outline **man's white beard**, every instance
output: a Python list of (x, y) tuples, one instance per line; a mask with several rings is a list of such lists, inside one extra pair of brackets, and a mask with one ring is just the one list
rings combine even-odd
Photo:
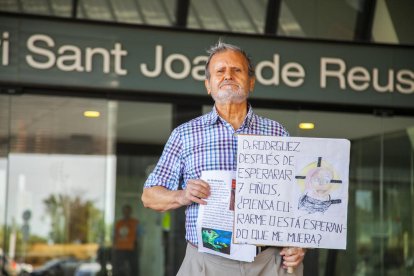
[(235, 91), (234, 91), (230, 89), (221, 89), (216, 93), (212, 93), (212, 97), (217, 104), (225, 104), (236, 103), (234, 104), (243, 103), (248, 97), (248, 93), (245, 93), (239, 89)]

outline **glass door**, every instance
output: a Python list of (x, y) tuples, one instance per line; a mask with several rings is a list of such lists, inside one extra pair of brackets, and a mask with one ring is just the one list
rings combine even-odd
[[(110, 243), (110, 231), (113, 214), (114, 180), (109, 176), (114, 174), (115, 164), (112, 152), (111, 117), (115, 110), (104, 100), (46, 96), (21, 95), (2, 97), (1, 105), (8, 108), (1, 109), (0, 120), (6, 124), (1, 123), (2, 155), (0, 171), (0, 195), (2, 199), (1, 213), (3, 237), (1, 246), (10, 259), (16, 261), (16, 271), (21, 270), (52, 273), (54, 275), (72, 275), (83, 270), (103, 271), (106, 267), (101, 254), (106, 245)], [(7, 171), (4, 173), (4, 163), (7, 163)], [(9, 141), (6, 147), (4, 141)], [(6, 131), (4, 125), (9, 126)]]
[[(169, 248), (170, 226), (169, 213), (160, 213), (144, 207), (141, 201), (143, 186), (149, 174), (156, 165), (172, 129), (172, 115), (173, 111), (172, 104), (164, 103), (138, 102), (117, 101), (116, 148), (117, 163), (116, 172), (115, 215), (116, 224), (114, 228), (113, 259), (113, 269), (114, 275), (125, 276), (150, 275), (159, 276), (164, 275), (168, 264), (167, 256)], [(134, 220), (138, 223), (138, 228), (127, 227), (128, 223)], [(132, 231), (136, 232), (136, 238), (126, 235)], [(122, 236), (127, 244), (122, 244), (117, 242)], [(184, 236), (180, 237), (184, 241)]]
[[(382, 117), (378, 119), (383, 131), (378, 134), (359, 139), (353, 142), (351, 169), (352, 173), (351, 178), (353, 204), (351, 221), (355, 222), (352, 237), (355, 241), (352, 245), (355, 255), (348, 254), (347, 258), (355, 264), (355, 275), (412, 275), (414, 271), (414, 215), (413, 170), (414, 166), (413, 159), (414, 138), (413, 133), (414, 121), (410, 118)], [(387, 126), (398, 123), (406, 120), (407, 126), (399, 129), (387, 130)]]
[(0, 95), (0, 275), (2, 275), (2, 270), (9, 271), (12, 269), (11, 263), (7, 261), (7, 250), (5, 247), (5, 241), (6, 237), (5, 232), (5, 218), (6, 210), (7, 172), (7, 168), (8, 162), (7, 157), (9, 149), (9, 129), (10, 125), (9, 122), (10, 102), (10, 97), (6, 95)]
[[(1, 95), (0, 103), (0, 253), (7, 257), (9, 274), (16, 275), (23, 271), (34, 272), (38, 275), (114, 275), (122, 276), (153, 275), (164, 275), (171, 264), (171, 257), (176, 249), (171, 241), (177, 239), (171, 231), (173, 222), (170, 213), (161, 214), (142, 207), (141, 196), (144, 182), (156, 163), (172, 129), (173, 121), (173, 105), (166, 103), (133, 102), (69, 97), (22, 95)], [(130, 228), (126, 227), (125, 221), (137, 221), (139, 226)], [(184, 242), (184, 234), (178, 237)], [(132, 243), (125, 244), (125, 238)]]
[[(381, 275), (413, 275), (414, 271), (414, 127), (414, 117), (387, 116), (387, 114), (375, 115), (354, 114), (335, 112), (301, 111), (283, 111), (263, 109), (254, 109), (258, 114), (281, 122), (288, 130), (292, 136), (329, 138), (345, 138), (351, 140), (351, 148), (347, 240), (347, 250), (330, 250), (322, 249), (309, 251), (305, 259), (306, 275)], [(313, 128), (303, 129), (299, 128), (299, 123), (314, 123)]]

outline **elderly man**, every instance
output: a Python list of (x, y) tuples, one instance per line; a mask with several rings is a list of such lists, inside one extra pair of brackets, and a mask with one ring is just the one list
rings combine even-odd
[[(206, 204), (205, 200), (210, 194), (209, 184), (200, 179), (202, 171), (217, 170), (236, 171), (237, 134), (246, 134), (284, 136), (288, 135), (287, 131), (277, 122), (256, 115), (247, 101), (249, 95), (253, 90), (255, 81), (253, 64), (247, 54), (237, 46), (219, 42), (210, 49), (205, 72), (206, 77), (205, 84), (207, 91), (215, 101), (215, 105), (210, 113), (199, 117), (177, 127), (172, 133), (165, 147), (162, 155), (157, 165), (145, 183), (142, 198), (144, 206), (159, 211), (165, 211), (186, 206), (186, 231), (187, 249), (185, 258), (177, 275), (287, 275), (286, 267), (295, 267), (294, 274), (303, 275), (303, 261), (305, 250), (300, 248), (281, 248), (272, 247), (258, 248), (259, 253), (252, 263), (236, 261), (197, 251), (198, 243), (197, 239), (196, 224), (199, 204)], [(184, 189), (178, 190), (179, 184)]]

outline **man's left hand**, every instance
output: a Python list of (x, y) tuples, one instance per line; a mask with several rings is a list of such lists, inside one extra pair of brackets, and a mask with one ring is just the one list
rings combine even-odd
[(284, 247), (280, 253), (282, 257), (282, 264), (283, 268), (294, 267), (296, 267), (300, 265), (300, 264), (303, 260), (306, 252), (306, 248), (290, 247)]

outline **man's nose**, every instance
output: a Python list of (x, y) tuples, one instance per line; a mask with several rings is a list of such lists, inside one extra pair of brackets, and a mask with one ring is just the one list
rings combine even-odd
[(225, 80), (229, 80), (233, 79), (231, 70), (226, 70), (225, 73), (224, 78)]

